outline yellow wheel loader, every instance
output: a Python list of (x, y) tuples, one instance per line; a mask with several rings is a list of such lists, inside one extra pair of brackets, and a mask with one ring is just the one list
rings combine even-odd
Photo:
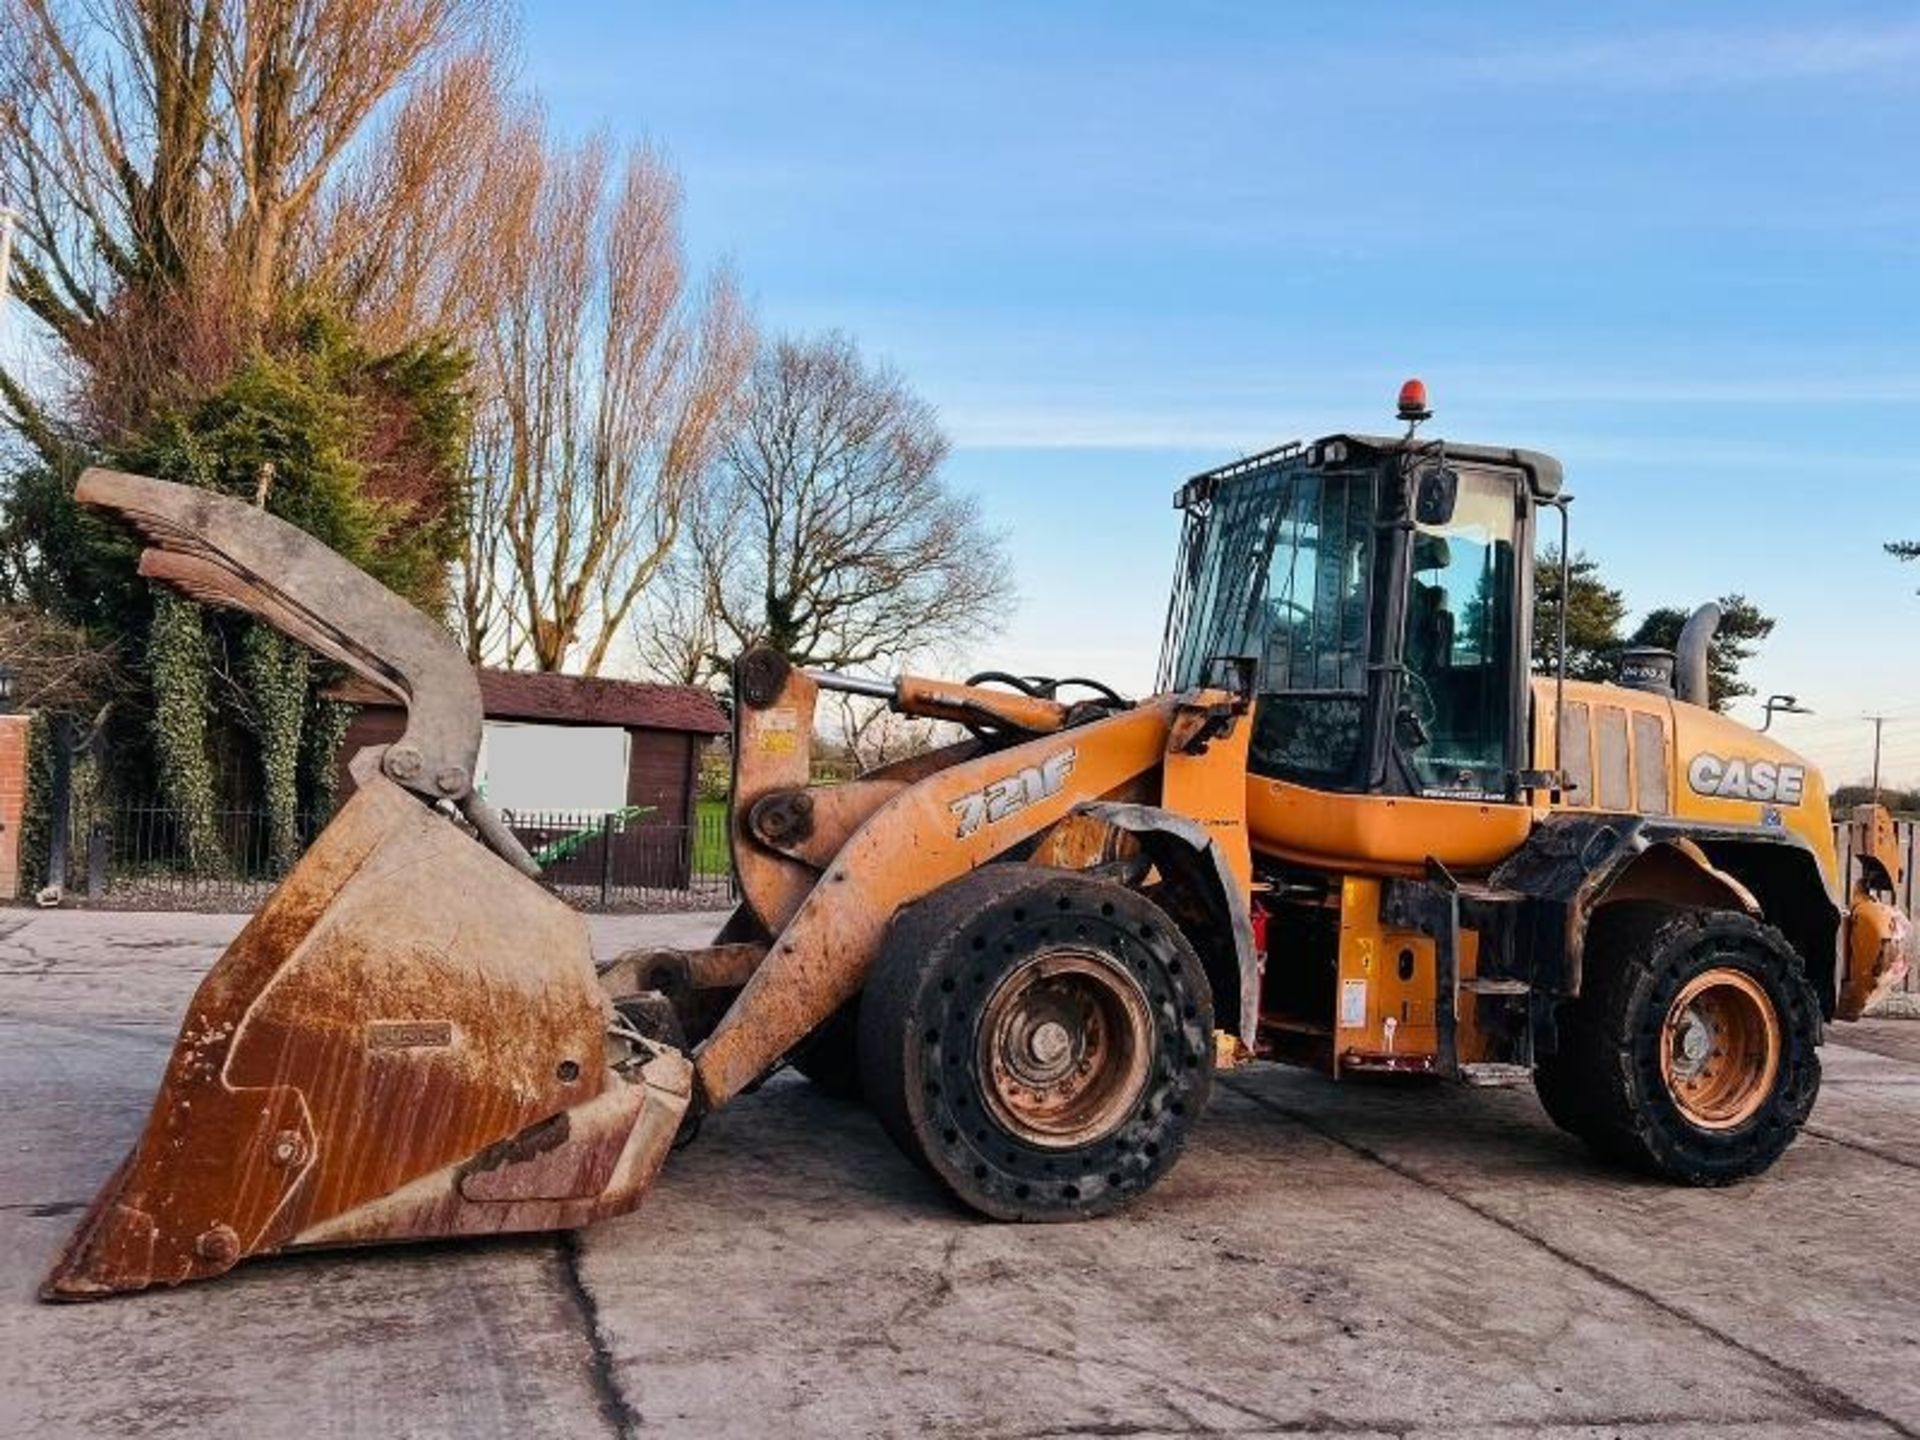
[[(1172, 1166), (1205, 1107), (1215, 1068), (1259, 1056), (1343, 1074), (1401, 1071), (1483, 1084), (1532, 1080), (1552, 1119), (1605, 1155), (1684, 1183), (1719, 1184), (1764, 1171), (1792, 1140), (1816, 1097), (1823, 1025), (1854, 1017), (1906, 968), (1912, 931), (1893, 903), (1899, 862), (1884, 812), (1857, 812), (1853, 874), (1841, 875), (1821, 777), (1802, 758), (1705, 707), (1711, 607), (1690, 622), (1675, 653), (1634, 653), (1612, 686), (1531, 673), (1535, 530), (1568, 512), (1557, 462), (1533, 452), (1417, 438), (1425, 397), (1408, 386), (1401, 438), (1337, 435), (1264, 453), (1189, 479), (1175, 497), (1183, 522), (1157, 695), (1133, 701), (1093, 683), (993, 675), (884, 682), (805, 672), (764, 649), (735, 669), (731, 845), (741, 904), (707, 949), (629, 952), (596, 972), (587, 931), (472, 787), (482, 716), (475, 677), (444, 630), (299, 531), (240, 501), (119, 473), (88, 472), (78, 498), (144, 534), (143, 573), (203, 601), (242, 608), (406, 702), (405, 735), (354, 760), (359, 788), (203, 980), (187, 1012), (145, 1131), (70, 1238), (42, 1293), (72, 1300), (215, 1276), (245, 1257), (296, 1248), (579, 1226), (635, 1207), (677, 1140), (784, 1063), (867, 1099), (899, 1146), (966, 1207), (1001, 1220), (1099, 1217), (1145, 1192)], [(850, 691), (966, 728), (970, 739), (830, 787), (809, 784), (809, 747), (822, 690)]]

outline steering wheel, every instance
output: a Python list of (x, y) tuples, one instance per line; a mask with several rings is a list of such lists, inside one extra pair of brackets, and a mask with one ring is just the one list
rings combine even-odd
[(1437, 703), (1424, 677), (1410, 667), (1405, 667), (1402, 672), (1408, 682), (1402, 692), (1402, 703), (1424, 732), (1430, 735), (1438, 717)]

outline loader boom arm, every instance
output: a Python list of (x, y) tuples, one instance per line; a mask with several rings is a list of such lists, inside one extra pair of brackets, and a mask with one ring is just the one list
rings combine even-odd
[[(215, 1276), (247, 1256), (308, 1246), (572, 1227), (634, 1209), (688, 1115), (726, 1104), (776, 1067), (863, 987), (903, 909), (1052, 832), (1128, 827), (1099, 818), (1104, 802), (1160, 797), (1178, 805), (1240, 914), (1249, 880), (1244, 784), (1247, 696), (1214, 690), (1067, 706), (1045, 696), (904, 676), (886, 698), (904, 712), (962, 720), (977, 736), (816, 796), (808, 781), (814, 707), (822, 683), (768, 649), (749, 652), (737, 665), (733, 845), (743, 911), (707, 949), (625, 956), (596, 971), (585, 921), (554, 895), (501, 865), (535, 868), (472, 788), (483, 718), (476, 675), (446, 631), (302, 531), (238, 500), (98, 469), (82, 477), (80, 501), (128, 521), (147, 539), (140, 572), (197, 598), (254, 615), (404, 702), (409, 720), (399, 741), (355, 757), (360, 786), (210, 971), (193, 997), (144, 1132), (90, 1206), (41, 1290), (48, 1299), (76, 1299)], [(457, 804), (487, 843), (477, 846), (436, 811)], [(1094, 863), (1100, 848), (1057, 837), (1058, 858)], [(1252, 948), (1237, 939), (1243, 992)]]

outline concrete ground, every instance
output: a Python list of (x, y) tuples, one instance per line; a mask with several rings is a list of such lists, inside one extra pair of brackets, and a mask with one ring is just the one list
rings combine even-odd
[[(223, 916), (0, 912), (0, 1435), (265, 1436), (995, 1435), (1862, 1436), (1920, 1434), (1920, 1290), (1905, 1269), (1920, 1153), (1920, 1023), (1886, 1020), (1843, 1029), (1825, 1052), (1827, 1084), (1809, 1132), (1764, 1180), (1719, 1193), (1678, 1190), (1608, 1172), (1548, 1125), (1530, 1093), (1344, 1086), (1264, 1065), (1226, 1075), (1183, 1163), (1125, 1216), (1079, 1227), (1000, 1227), (961, 1215), (894, 1151), (867, 1114), (782, 1077), (711, 1120), (637, 1213), (569, 1239), (546, 1237), (249, 1262), (218, 1283), (76, 1307), (39, 1306), (31, 1292), (76, 1215), (136, 1135), (189, 989), (240, 921)], [(711, 917), (596, 918), (597, 944), (684, 943), (711, 933)]]

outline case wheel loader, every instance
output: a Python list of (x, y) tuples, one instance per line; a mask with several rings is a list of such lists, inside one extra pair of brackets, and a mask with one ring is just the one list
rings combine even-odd
[[(1705, 707), (1711, 606), (1690, 621), (1674, 656), (1638, 654), (1617, 686), (1530, 675), (1536, 527), (1568, 512), (1558, 463), (1538, 453), (1416, 438), (1425, 395), (1408, 386), (1400, 438), (1345, 434), (1265, 452), (1189, 479), (1157, 694), (1131, 701), (1098, 684), (997, 675), (885, 682), (806, 672), (761, 648), (735, 666), (731, 845), (741, 904), (708, 948), (629, 952), (596, 971), (584, 922), (538, 883), (537, 868), (472, 786), (482, 720), (475, 676), (445, 631), (300, 531), (241, 501), (124, 474), (88, 471), (77, 495), (145, 536), (141, 573), (203, 601), (245, 609), (407, 704), (403, 737), (354, 759), (358, 789), (215, 965), (192, 998), (145, 1131), (71, 1236), (42, 1293), (74, 1300), (216, 1276), (246, 1257), (301, 1247), (575, 1227), (634, 1208), (678, 1139), (786, 1062), (867, 1099), (901, 1149), (968, 1208), (1000, 1220), (1098, 1217), (1146, 1192), (1178, 1159), (1219, 1067), (1261, 1056), (1341, 1076), (1384, 1072), (1536, 1086), (1551, 1119), (1604, 1155), (1685, 1184), (1721, 1184), (1765, 1170), (1792, 1140), (1816, 1097), (1823, 1025), (1854, 1018), (1907, 967), (1912, 929), (1894, 904), (1900, 861), (1884, 811), (1856, 811), (1853, 874), (1840, 874), (1821, 777), (1803, 759)], [(822, 689), (875, 695), (902, 713), (957, 722), (970, 738), (828, 788), (808, 784), (815, 706)]]

